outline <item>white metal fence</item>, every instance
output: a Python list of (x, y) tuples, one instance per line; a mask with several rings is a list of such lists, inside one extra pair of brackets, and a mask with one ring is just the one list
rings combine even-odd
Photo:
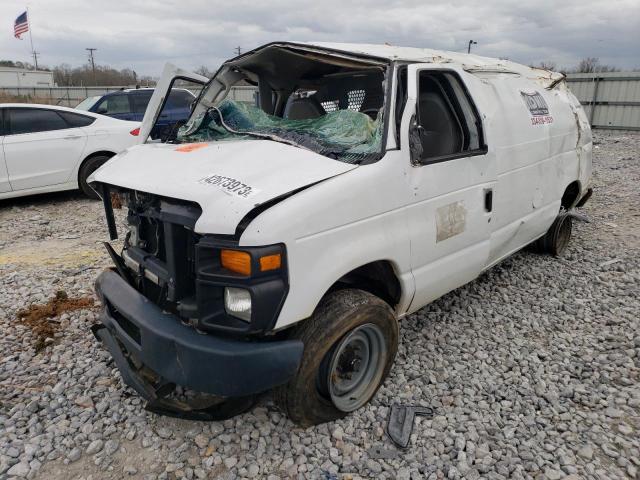
[(607, 73), (595, 73), (569, 74), (567, 78), (568, 86), (584, 107), (587, 115), (593, 128), (632, 130), (640, 130), (640, 72), (609, 72)]
[[(14, 87), (0, 88), (0, 94), (15, 97), (21, 97), (21, 100), (33, 103), (37, 103), (39, 101), (69, 107), (74, 107), (87, 97), (104, 95), (105, 93), (117, 91), (126, 88), (136, 88), (134, 87), (106, 86), (104, 87)], [(250, 103), (255, 102), (255, 96), (256, 88), (249, 86), (238, 86), (231, 89), (229, 96), (233, 100)], [(196, 88), (186, 87), (196, 95), (200, 93), (200, 88)]]
[[(640, 130), (640, 72), (609, 72), (611, 73), (569, 74), (567, 80), (569, 87), (583, 105), (592, 126), (596, 128)], [(24, 101), (31, 102), (44, 101), (55, 104), (73, 107), (89, 96), (95, 96), (129, 87), (16, 87), (12, 88), (0, 88), (0, 94), (22, 97)], [(230, 96), (233, 100), (254, 103), (257, 89), (250, 86), (239, 86), (232, 89)], [(200, 89), (188, 88), (198, 95)]]

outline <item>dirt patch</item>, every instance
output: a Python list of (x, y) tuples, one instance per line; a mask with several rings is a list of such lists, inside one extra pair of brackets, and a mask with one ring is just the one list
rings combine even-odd
[(23, 241), (4, 248), (0, 252), (0, 265), (59, 266), (71, 268), (85, 266), (101, 260), (106, 256), (102, 245), (98, 243), (87, 245), (85, 240), (79, 239), (51, 239), (32, 241)]
[(37, 353), (47, 346), (47, 339), (52, 339), (57, 331), (59, 324), (51, 319), (64, 313), (86, 308), (90, 308), (94, 306), (94, 300), (90, 297), (69, 298), (65, 291), (59, 290), (45, 305), (31, 305), (26, 309), (17, 312), (17, 316), (19, 320), (30, 328), (35, 338), (35, 348)]
[[(77, 461), (66, 465), (63, 458), (45, 464), (34, 478), (50, 480), (54, 479), (75, 480), (82, 480), (88, 478), (94, 478), (104, 480), (119, 480), (126, 478), (133, 480), (144, 480), (148, 474), (152, 473), (163, 460), (159, 451), (142, 448), (140, 440), (122, 442), (117, 451), (109, 458), (104, 458), (104, 451), (93, 456), (85, 455)], [(167, 478), (172, 479), (187, 477), (183, 468), (177, 471), (169, 473)], [(210, 475), (206, 478), (220, 478), (220, 474), (227, 470), (221, 465), (214, 471), (216, 475)], [(103, 468), (96, 466), (97, 459), (102, 464)]]
[(113, 192), (111, 192), (110, 197), (111, 195), (111, 200), (112, 208), (117, 209), (121, 209), (123, 205), (122, 197), (117, 193)]

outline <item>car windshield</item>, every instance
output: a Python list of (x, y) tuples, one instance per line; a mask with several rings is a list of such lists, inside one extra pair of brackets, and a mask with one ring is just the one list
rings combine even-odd
[(103, 98), (100, 96), (90, 96), (92, 97), (88, 97), (78, 104), (75, 108), (80, 110), (89, 111), (96, 103), (100, 98)]
[[(343, 162), (357, 163), (381, 157), (385, 124), (384, 112), (387, 65), (370, 59), (353, 58), (316, 51), (311, 52), (302, 47), (287, 45), (271, 45), (227, 62), (206, 87), (189, 121), (178, 130), (171, 140), (180, 143), (208, 141), (267, 139), (300, 147)], [(253, 90), (253, 100), (246, 95), (247, 90)], [(239, 90), (232, 90), (233, 85), (239, 86)]]

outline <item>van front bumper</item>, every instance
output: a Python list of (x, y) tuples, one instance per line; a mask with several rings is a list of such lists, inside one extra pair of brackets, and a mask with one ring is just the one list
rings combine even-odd
[[(92, 327), (95, 336), (110, 352), (123, 378), (124, 382), (149, 401), (157, 400), (158, 390), (163, 385), (173, 384), (197, 391), (224, 397), (236, 397), (256, 394), (287, 382), (296, 373), (303, 351), (303, 343), (298, 340), (283, 340), (275, 341), (234, 339), (200, 333), (192, 327), (181, 322), (180, 318), (164, 311), (136, 290), (114, 271), (109, 270), (102, 273), (96, 281), (96, 291), (104, 306), (100, 318), (101, 323)], [(152, 373), (154, 381), (150, 381), (148, 373)]]

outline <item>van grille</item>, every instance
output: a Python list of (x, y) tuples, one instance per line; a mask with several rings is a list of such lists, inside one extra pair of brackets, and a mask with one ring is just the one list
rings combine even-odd
[(184, 298), (195, 294), (195, 246), (200, 236), (193, 231), (196, 222), (202, 212), (200, 207), (195, 203), (176, 200), (145, 193), (127, 192), (129, 210), (127, 218), (130, 228), (125, 241), (125, 247), (131, 247), (131, 253), (141, 252), (137, 260), (148, 274), (140, 276), (137, 287), (140, 292), (162, 307), (174, 311), (177, 303)]

